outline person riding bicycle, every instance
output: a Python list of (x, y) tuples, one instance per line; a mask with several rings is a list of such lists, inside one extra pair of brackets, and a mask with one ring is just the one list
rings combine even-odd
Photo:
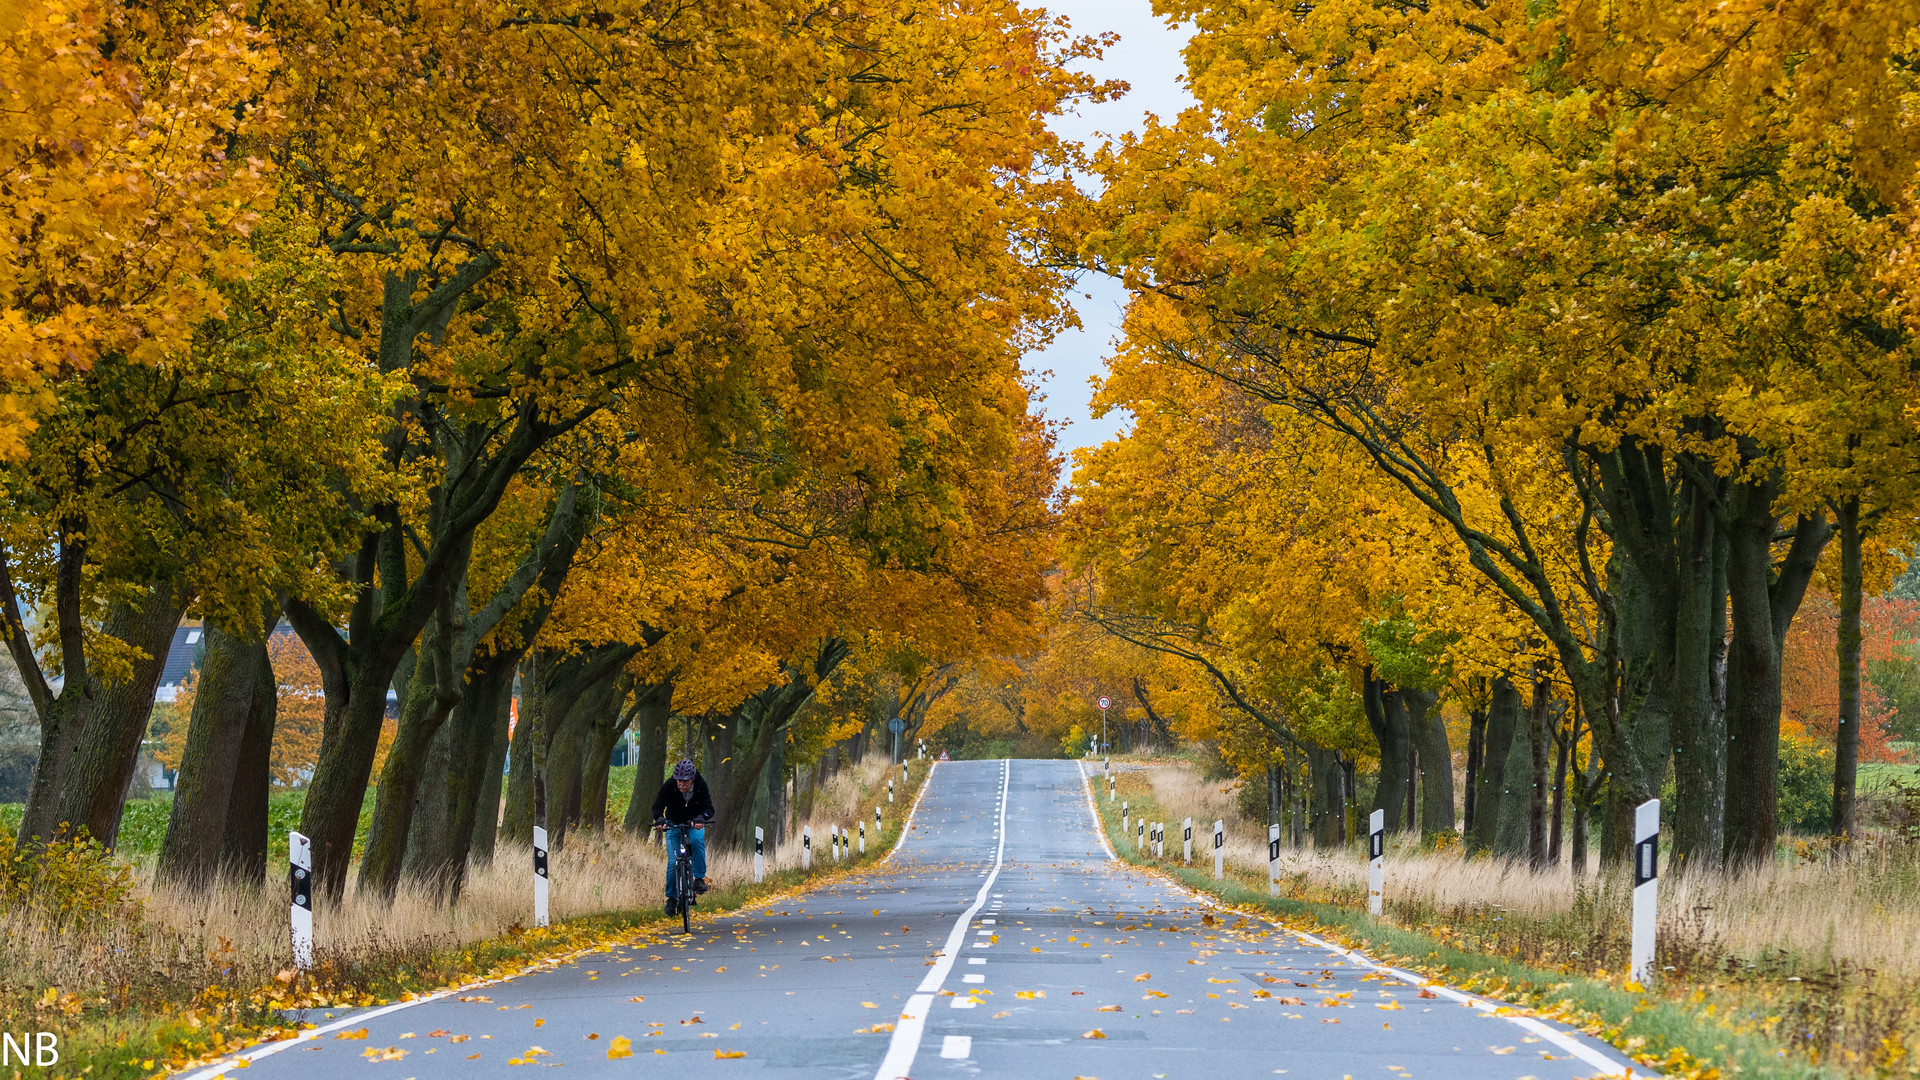
[(683, 839), (690, 846), (696, 895), (707, 891), (705, 826), (713, 818), (714, 808), (707, 784), (691, 760), (683, 758), (674, 767), (671, 778), (664, 781), (652, 804), (652, 815), (658, 827), (665, 827), (665, 847), (669, 855), (666, 878), (666, 894), (670, 902), (676, 899), (673, 863)]

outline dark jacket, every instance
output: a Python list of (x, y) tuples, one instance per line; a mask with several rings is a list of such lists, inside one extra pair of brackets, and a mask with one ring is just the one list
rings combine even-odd
[(675, 825), (684, 825), (696, 820), (713, 818), (714, 808), (705, 778), (696, 772), (691, 792), (686, 796), (682, 796), (675, 781), (670, 778), (663, 783), (652, 804), (652, 815), (654, 820), (664, 820)]

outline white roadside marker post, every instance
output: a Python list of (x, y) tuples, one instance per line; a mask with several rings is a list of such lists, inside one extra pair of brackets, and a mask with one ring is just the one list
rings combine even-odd
[(810, 825), (805, 825), (802, 830), (803, 836), (803, 845), (801, 859), (802, 871), (809, 870), (811, 865), (811, 836)]
[(1192, 857), (1192, 820), (1189, 816), (1184, 822), (1183, 837), (1183, 862), (1191, 865)]
[(756, 884), (762, 883), (764, 876), (764, 832), (762, 827), (756, 826), (754, 830), (755, 836), (754, 863), (754, 880)]
[(1213, 842), (1214, 852), (1214, 880), (1223, 880), (1224, 858), (1224, 820), (1217, 820), (1214, 824)]
[(534, 909), (534, 923), (536, 928), (548, 926), (549, 899), (548, 832), (544, 827), (534, 827), (533, 833)]
[(887, 800), (889, 804), (894, 803), (894, 781), (889, 775), (887, 791)]
[(866, 844), (867, 832), (865, 823), (863, 818), (860, 824), (859, 833), (859, 852), (863, 857), (866, 852)]
[(837, 825), (830, 825), (830, 846), (832, 859), (837, 863), (840, 859), (840, 831)]
[(1659, 818), (1660, 803), (1657, 798), (1641, 804), (1636, 808), (1635, 820), (1633, 918), (1631, 937), (1631, 958), (1629, 978), (1643, 986), (1647, 985), (1655, 973), (1655, 942), (1656, 936)]
[(1384, 810), (1375, 810), (1369, 816), (1369, 914), (1376, 916), (1382, 914), (1384, 847)]
[(882, 817), (880, 808), (876, 805), (875, 812), (874, 831), (876, 843), (878, 842), (882, 829)]
[(1156, 831), (1155, 844), (1157, 857), (1164, 858), (1165, 846), (1165, 833), (1166, 827), (1164, 822), (1160, 822), (1156, 824)]
[(1137, 820), (1136, 853), (1144, 853), (1146, 849), (1146, 823), (1144, 819)]
[(291, 890), (291, 941), (295, 967), (303, 971), (311, 968), (313, 961), (313, 920), (311, 878), (311, 843), (309, 838), (296, 831), (289, 831), (290, 886)]
[(1115, 778), (1110, 772), (1107, 778), (1107, 783), (1110, 804), (1115, 798)]
[(1278, 875), (1278, 862), (1281, 846), (1280, 827), (1277, 823), (1269, 826), (1268, 844), (1269, 864), (1269, 890), (1271, 896), (1279, 896)]
[(1131, 831), (1131, 827), (1129, 811), (1129, 803), (1123, 802), (1123, 833)]

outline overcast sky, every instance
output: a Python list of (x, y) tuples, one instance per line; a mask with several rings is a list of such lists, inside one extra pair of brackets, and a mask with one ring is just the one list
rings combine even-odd
[[(1180, 53), (1191, 29), (1172, 29), (1154, 16), (1149, 0), (1054, 0), (1045, 6), (1070, 20), (1076, 34), (1096, 34), (1111, 31), (1121, 35), (1119, 43), (1088, 69), (1099, 78), (1125, 80), (1132, 90), (1116, 101), (1081, 107), (1079, 114), (1058, 118), (1052, 127), (1062, 136), (1096, 146), (1102, 137), (1139, 129), (1143, 115), (1151, 113), (1168, 120), (1193, 101), (1178, 80), (1185, 70)], [(1123, 428), (1129, 418), (1114, 413), (1096, 421), (1089, 416), (1090, 380), (1101, 373), (1119, 327), (1126, 292), (1117, 283), (1103, 277), (1084, 278), (1072, 297), (1084, 328), (1062, 336), (1048, 349), (1027, 356), (1028, 370), (1052, 373), (1041, 380), (1044, 398), (1035, 407), (1053, 419), (1067, 422), (1059, 443), (1063, 450), (1096, 445)]]

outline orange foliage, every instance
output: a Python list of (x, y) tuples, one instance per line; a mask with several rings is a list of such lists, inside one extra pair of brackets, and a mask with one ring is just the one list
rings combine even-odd
[[(1836, 735), (1838, 662), (1836, 654), (1838, 611), (1832, 596), (1812, 590), (1789, 629), (1782, 659), (1782, 738), (1831, 745)], [(1912, 641), (1920, 621), (1920, 602), (1886, 598), (1868, 598), (1862, 604), (1862, 665), (1895, 659), (1894, 646)], [(1888, 744), (1894, 710), (1862, 672), (1861, 699), (1860, 761), (1896, 761), (1900, 757)]]

